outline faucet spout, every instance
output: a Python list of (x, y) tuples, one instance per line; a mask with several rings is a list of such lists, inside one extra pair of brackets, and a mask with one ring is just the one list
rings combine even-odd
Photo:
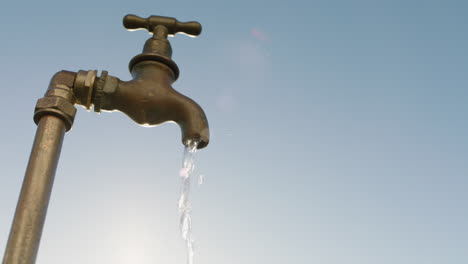
[(160, 62), (149, 60), (145, 60), (134, 65), (131, 72), (134, 79), (127, 81), (122, 81), (115, 77), (109, 75), (101, 77), (98, 81), (96, 90), (100, 110), (111, 111), (120, 111), (124, 113), (137, 123), (141, 125), (150, 126), (158, 125), (172, 120), (180, 126), (182, 133), (182, 144), (187, 145), (190, 140), (198, 141), (198, 148), (202, 148), (207, 146), (209, 142), (209, 128), (207, 119), (203, 110), (196, 102), (172, 88), (172, 84), (175, 80), (175, 75), (172, 69), (165, 64)]

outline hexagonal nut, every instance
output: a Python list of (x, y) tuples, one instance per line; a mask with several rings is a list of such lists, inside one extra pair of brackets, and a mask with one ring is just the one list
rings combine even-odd
[(54, 96), (61, 97), (71, 102), (74, 100), (74, 96), (70, 88), (67, 87), (63, 85), (56, 85), (55, 87), (51, 88), (48, 89), (45, 95), (47, 97), (52, 97)]
[(35, 109), (34, 120), (37, 125), (42, 116), (47, 115), (52, 115), (61, 118), (65, 123), (68, 132), (71, 129), (74, 119), (77, 110), (72, 103), (65, 99), (61, 97), (55, 96), (47, 96), (38, 100)]
[(92, 101), (92, 96), (97, 74), (97, 70), (90, 71), (86, 71), (80, 70), (77, 74), (75, 80), (74, 87), (73, 89), (76, 97), (77, 103), (84, 106), (88, 110), (90, 109)]

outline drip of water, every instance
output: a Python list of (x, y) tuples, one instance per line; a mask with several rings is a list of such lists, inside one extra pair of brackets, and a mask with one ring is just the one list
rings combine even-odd
[(202, 185), (204, 181), (205, 177), (203, 174), (200, 174), (198, 178), (198, 185)]
[(187, 264), (193, 264), (194, 248), (194, 240), (192, 237), (192, 227), (191, 210), (191, 206), (189, 198), (191, 182), (191, 177), (194, 171), (195, 155), (199, 141), (190, 140), (184, 150), (184, 155), (182, 167), (179, 174), (181, 181), (181, 188), (180, 195), (178, 203), (179, 215), (179, 222), (182, 239), (183, 239), (186, 245), (187, 251)]

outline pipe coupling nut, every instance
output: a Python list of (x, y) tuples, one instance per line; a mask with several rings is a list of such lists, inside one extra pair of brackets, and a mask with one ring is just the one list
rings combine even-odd
[(73, 90), (76, 97), (76, 102), (81, 105), (82, 105), (88, 110), (90, 110), (92, 102), (93, 92), (94, 87), (97, 76), (97, 70), (84, 71), (80, 70), (77, 74), (75, 79), (74, 86)]
[(75, 115), (77, 110), (71, 102), (62, 97), (54, 96), (47, 96), (38, 100), (35, 109), (34, 117), (34, 121), (37, 125), (42, 116), (47, 115), (52, 115), (57, 117), (63, 120), (65, 124), (66, 130), (69, 131), (72, 127)]

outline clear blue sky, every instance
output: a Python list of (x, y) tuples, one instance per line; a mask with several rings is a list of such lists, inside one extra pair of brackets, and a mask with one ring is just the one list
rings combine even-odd
[[(203, 34), (195, 39), (180, 35), (171, 39), (174, 51), (173, 58), (181, 68), (181, 76), (173, 87), (196, 100), (206, 111), (212, 132), (211, 144), (198, 155), (197, 170), (205, 176), (205, 183), (192, 191), (194, 235), (197, 243), (196, 264), (285, 264), (363, 264), (468, 263), (468, 50), (468, 4), (464, 1), (186, 1), (44, 1), (11, 1), (3, 3), (0, 11), (2, 102), (0, 138), (0, 250), (4, 249), (36, 127), (31, 119), (35, 102), (45, 91), (52, 75), (59, 70), (106, 70), (124, 80), (130, 79), (127, 67), (129, 60), (140, 52), (148, 34), (142, 31), (126, 32), (120, 22), (125, 14), (174, 16), (181, 20), (197, 20), (203, 24)], [(47, 264), (122, 263), (185, 263), (185, 249), (178, 232), (177, 200), (182, 151), (179, 128), (172, 123), (152, 128), (141, 128), (121, 113), (89, 113), (80, 107), (72, 131), (66, 135), (37, 263)]]

